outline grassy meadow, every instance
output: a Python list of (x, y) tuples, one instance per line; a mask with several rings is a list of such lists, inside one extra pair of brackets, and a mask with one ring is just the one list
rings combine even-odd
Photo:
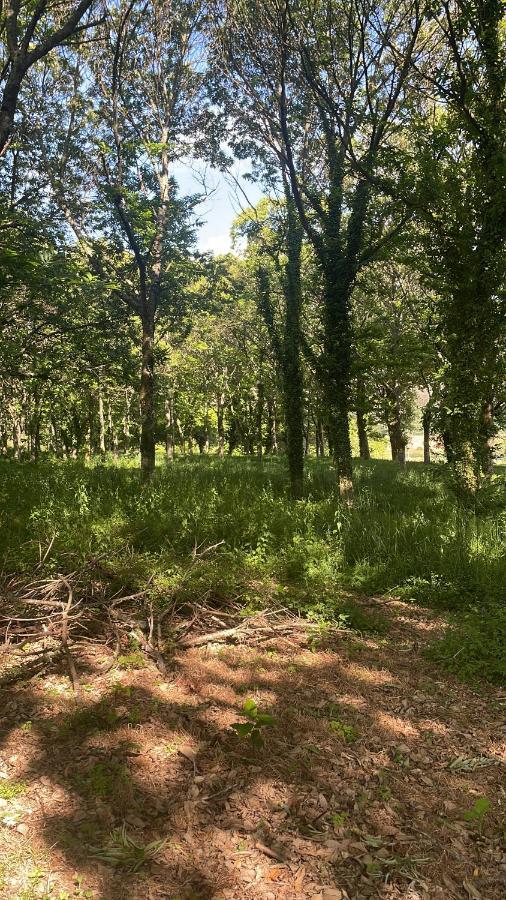
[(356, 500), (353, 508), (343, 507), (336, 494), (330, 461), (308, 460), (305, 499), (294, 503), (289, 497), (283, 459), (271, 458), (260, 461), (237, 457), (223, 460), (193, 457), (176, 459), (172, 465), (160, 465), (152, 484), (141, 489), (135, 460), (96, 462), (42, 460), (36, 465), (25, 462), (0, 462), (0, 557), (5, 574), (17, 573), (29, 576), (35, 566), (46, 574), (70, 571), (93, 559), (110, 581), (112, 589), (148, 590), (157, 605), (205, 600), (223, 608), (229, 603), (240, 604), (246, 613), (274, 605), (300, 611), (324, 627), (332, 623), (362, 631), (381, 631), (384, 625), (378, 613), (368, 615), (353, 602), (353, 595), (387, 594), (436, 608), (449, 616), (452, 627), (432, 650), (441, 663), (466, 679), (505, 680), (506, 612), (503, 593), (506, 582), (506, 512), (504, 502), (504, 475), (498, 474), (477, 508), (469, 508), (452, 493), (444, 466), (410, 463), (404, 470), (384, 460), (356, 464)]

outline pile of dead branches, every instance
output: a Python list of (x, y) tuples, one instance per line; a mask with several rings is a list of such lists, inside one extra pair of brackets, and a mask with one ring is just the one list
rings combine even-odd
[(241, 603), (230, 602), (217, 608), (205, 594), (192, 602), (181, 602), (176, 595), (153, 599), (149, 583), (144, 591), (133, 593), (112, 589), (113, 580), (98, 560), (92, 560), (72, 572), (47, 578), (41, 577), (28, 583), (18, 576), (5, 577), (0, 585), (0, 637), (3, 647), (0, 657), (0, 687), (21, 680), (26, 680), (57, 666), (65, 668), (75, 691), (79, 691), (79, 651), (88, 642), (103, 645), (110, 658), (102, 672), (112, 669), (121, 653), (135, 647), (144, 653), (164, 677), (168, 677), (172, 667), (172, 659), (176, 651), (212, 643), (233, 642), (263, 643), (271, 638), (311, 627), (307, 622), (280, 608), (245, 618)]

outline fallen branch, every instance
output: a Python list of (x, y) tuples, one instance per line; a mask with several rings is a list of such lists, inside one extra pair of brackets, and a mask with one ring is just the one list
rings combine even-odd
[(194, 647), (203, 645), (207, 643), (223, 641), (235, 636), (241, 632), (245, 632), (248, 627), (247, 622), (233, 628), (210, 632), (205, 634), (181, 639), (178, 643), (179, 646), (186, 648)]

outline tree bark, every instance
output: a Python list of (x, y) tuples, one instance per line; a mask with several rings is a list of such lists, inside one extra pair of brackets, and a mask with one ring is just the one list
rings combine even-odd
[(316, 456), (321, 458), (325, 456), (324, 434), (323, 423), (321, 419), (317, 417), (315, 424), (315, 434)]
[(142, 318), (142, 349), (140, 391), (139, 396), (141, 424), (140, 449), (141, 455), (141, 479), (144, 483), (150, 479), (155, 469), (155, 416), (154, 393), (155, 389), (154, 374), (155, 363), (154, 350), (154, 316), (147, 314), (146, 309)]
[(285, 182), (285, 192), (287, 207), (287, 231), (286, 242), (287, 258), (284, 281), (285, 313), (285, 325), (283, 343), (283, 358), (282, 362), (288, 458), (291, 494), (294, 499), (302, 498), (304, 469), (303, 377), (301, 362), (301, 326), (300, 322), (302, 298), (301, 271), (302, 231), (294, 201), (291, 192)]
[(118, 440), (113, 418), (112, 411), (112, 403), (109, 395), (108, 400), (108, 429), (110, 448), (112, 450), (113, 456), (116, 460), (118, 457)]
[(424, 410), (422, 419), (423, 423), (423, 460), (426, 465), (430, 464), (431, 460), (431, 451), (430, 444), (432, 411), (427, 405)]
[(256, 439), (257, 449), (257, 456), (260, 461), (263, 457), (263, 423), (264, 401), (265, 395), (263, 382), (259, 381), (257, 385), (256, 412), (256, 429), (257, 435)]
[(396, 416), (389, 419), (387, 424), (391, 448), (392, 461), (397, 462), (400, 466), (404, 466), (406, 461), (406, 438), (403, 431), (400, 416)]
[(22, 81), (26, 73), (26, 68), (18, 63), (12, 65), (11, 70), (4, 89), (2, 100), (0, 107), (0, 157), (4, 154), (8, 147), (11, 134), (19, 96)]
[(173, 402), (172, 397), (165, 398), (165, 440), (166, 456), (167, 462), (171, 462), (174, 457), (174, 425)]
[(487, 477), (493, 475), (494, 457), (494, 453), (493, 440), (495, 435), (493, 403), (489, 400), (483, 404), (482, 415), (481, 438), (481, 466), (483, 474)]
[(274, 455), (277, 454), (278, 447), (277, 446), (277, 434), (276, 411), (275, 400), (269, 397), (267, 401), (267, 430), (266, 453)]
[(98, 396), (98, 409), (99, 431), (99, 451), (102, 458), (105, 458), (106, 452), (105, 427), (105, 423), (104, 406), (102, 390), (99, 387)]
[(10, 60), (10, 71), (4, 88), (0, 106), (0, 157), (4, 154), (8, 146), (12, 130), (22, 82), (31, 66), (51, 52), (55, 47), (61, 45), (78, 30), (80, 22), (95, 0), (80, 0), (59, 27), (45, 31), (45, 35), (37, 45), (31, 46), (36, 28), (46, 11), (47, 3), (33, 4), (34, 8), (26, 24), (24, 33), (19, 33), (18, 26), (19, 4), (9, 4), (10, 8), (6, 28), (7, 41)]
[(220, 458), (224, 457), (225, 438), (224, 419), (224, 402), (225, 398), (223, 393), (218, 393), (217, 398), (217, 423), (218, 445), (218, 454)]
[(356, 413), (357, 428), (359, 444), (359, 455), (361, 460), (368, 461), (372, 458), (371, 457), (365, 416), (361, 408), (357, 408)]

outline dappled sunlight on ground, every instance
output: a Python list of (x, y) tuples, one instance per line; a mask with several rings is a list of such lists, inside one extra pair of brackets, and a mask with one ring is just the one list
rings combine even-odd
[[(389, 635), (380, 642), (357, 640), (357, 635), (339, 633), (320, 648), (305, 631), (289, 639), (274, 636), (259, 647), (211, 645), (177, 654), (168, 682), (152, 666), (100, 675), (98, 658), (84, 654), (78, 662), (82, 674), (82, 695), (74, 696), (64, 675), (48, 676), (0, 692), (3, 714), (0, 735), (0, 851), (4, 859), (0, 895), (7, 900), (29, 897), (27, 887), (51, 884), (50, 899), (74, 890), (77, 871), (84, 889), (105, 900), (282, 898), (364, 898), (445, 900), (467, 896), (465, 881), (486, 900), (502, 899), (500, 825), (506, 801), (497, 735), (502, 708), (491, 688), (481, 696), (442, 676), (414, 650), (408, 657), (401, 649), (409, 622), (393, 617)], [(165, 840), (134, 874), (110, 866), (111, 831), (124, 827), (140, 847)], [(274, 720), (260, 730), (266, 746), (256, 749), (230, 727), (247, 721), (241, 707), (249, 697)], [(478, 797), (490, 798), (491, 808), (479, 829), (464, 816)], [(12, 796), (2, 797), (2, 785), (19, 785)]]
[(391, 715), (384, 712), (379, 712), (374, 714), (374, 718), (378, 727), (383, 730), (389, 731), (395, 736), (411, 738), (411, 739), (419, 737), (419, 731), (411, 723), (400, 717)]

